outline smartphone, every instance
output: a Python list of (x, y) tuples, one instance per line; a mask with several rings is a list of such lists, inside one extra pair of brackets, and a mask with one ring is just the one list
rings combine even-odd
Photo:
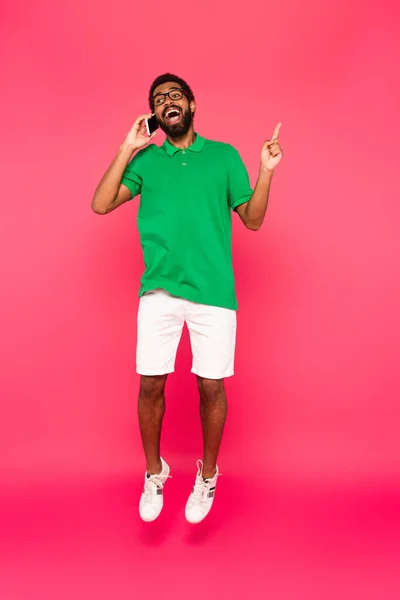
[(146, 119), (146, 129), (149, 136), (155, 131), (157, 130), (159, 126), (156, 118), (155, 113), (153, 116), (148, 119)]

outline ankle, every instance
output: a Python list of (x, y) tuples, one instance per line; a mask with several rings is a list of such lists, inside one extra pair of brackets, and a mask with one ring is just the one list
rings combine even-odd
[(147, 469), (146, 471), (148, 475), (158, 475), (162, 472), (163, 468), (163, 467), (162, 463), (160, 458), (159, 461), (155, 461), (150, 463), (147, 463)]
[(210, 467), (205, 465), (204, 464), (202, 471), (202, 477), (205, 479), (211, 479), (216, 475), (217, 471), (217, 469), (215, 465)]

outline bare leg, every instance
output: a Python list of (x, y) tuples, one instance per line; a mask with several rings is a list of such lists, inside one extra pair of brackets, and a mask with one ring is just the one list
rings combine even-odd
[(165, 411), (165, 399), (164, 392), (167, 375), (160, 376), (141, 376), (140, 389), (138, 407), (139, 422), (142, 441), (147, 463), (147, 471), (150, 475), (160, 473), (162, 469), (162, 465), (160, 457), (160, 442), (162, 422)]
[(204, 448), (203, 461), (203, 477), (210, 478), (215, 476), (217, 460), (227, 414), (227, 403), (223, 379), (218, 380), (206, 379), (197, 377), (200, 396), (200, 412), (202, 424)]

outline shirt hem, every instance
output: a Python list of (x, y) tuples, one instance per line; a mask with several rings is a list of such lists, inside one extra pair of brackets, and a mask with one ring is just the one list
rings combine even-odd
[(142, 283), (138, 295), (140, 299), (146, 292), (154, 291), (156, 289), (162, 289), (171, 295), (194, 303), (201, 304), (223, 308), (230, 310), (237, 311), (238, 307), (237, 300), (229, 303), (220, 301), (214, 298), (203, 297), (197, 293), (193, 293), (189, 290), (185, 290), (168, 282), (155, 282), (147, 281), (146, 283)]

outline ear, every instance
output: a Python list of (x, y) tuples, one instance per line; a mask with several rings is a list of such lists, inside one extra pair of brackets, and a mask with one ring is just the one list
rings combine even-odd
[(194, 114), (196, 110), (196, 105), (194, 101), (191, 101), (190, 103), (190, 107), (192, 114)]

